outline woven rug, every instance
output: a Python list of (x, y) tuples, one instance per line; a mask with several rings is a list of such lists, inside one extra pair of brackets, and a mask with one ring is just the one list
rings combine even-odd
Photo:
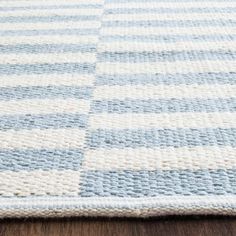
[(57, 216), (132, 216), (143, 217), (163, 215), (205, 214), (236, 214), (236, 0), (49, 0), (0, 0), (0, 217)]

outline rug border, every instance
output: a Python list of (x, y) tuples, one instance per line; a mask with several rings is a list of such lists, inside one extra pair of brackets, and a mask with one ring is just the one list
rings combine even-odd
[(111, 217), (150, 217), (155, 216), (178, 215), (236, 215), (236, 195), (218, 196), (211, 195), (213, 196), (165, 196), (151, 197), (133, 198), (111, 197), (52, 197), (13, 197), (0, 199), (0, 218), (10, 218), (33, 217), (72, 217), (83, 216), (90, 217), (94, 216)]

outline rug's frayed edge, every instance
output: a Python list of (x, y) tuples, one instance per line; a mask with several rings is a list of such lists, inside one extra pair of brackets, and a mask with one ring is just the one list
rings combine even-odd
[(133, 198), (111, 197), (90, 197), (88, 198), (74, 197), (18, 197), (4, 198), (0, 199), (0, 218), (36, 217), (70, 217), (83, 216), (90, 217), (94, 216), (113, 217), (146, 217), (172, 215), (236, 215), (236, 195), (229, 195), (225, 196), (221, 196), (169, 196), (151, 197)]

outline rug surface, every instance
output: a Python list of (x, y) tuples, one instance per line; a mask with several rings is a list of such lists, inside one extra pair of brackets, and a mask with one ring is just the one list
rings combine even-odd
[(51, 216), (146, 216), (176, 214), (236, 214), (236, 0), (49, 0), (0, 0), (0, 217)]

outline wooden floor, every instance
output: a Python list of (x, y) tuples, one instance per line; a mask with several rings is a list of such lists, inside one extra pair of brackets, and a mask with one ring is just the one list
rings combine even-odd
[(102, 218), (94, 219), (83, 218), (71, 219), (52, 219), (14, 220), (6, 220), (0, 221), (0, 236), (79, 236), (145, 236), (153, 236), (151, 235), (160, 236), (186, 236), (214, 236), (236, 236), (236, 218), (216, 217), (175, 217), (169, 218), (154, 218), (146, 220), (138, 219), (106, 219)]

